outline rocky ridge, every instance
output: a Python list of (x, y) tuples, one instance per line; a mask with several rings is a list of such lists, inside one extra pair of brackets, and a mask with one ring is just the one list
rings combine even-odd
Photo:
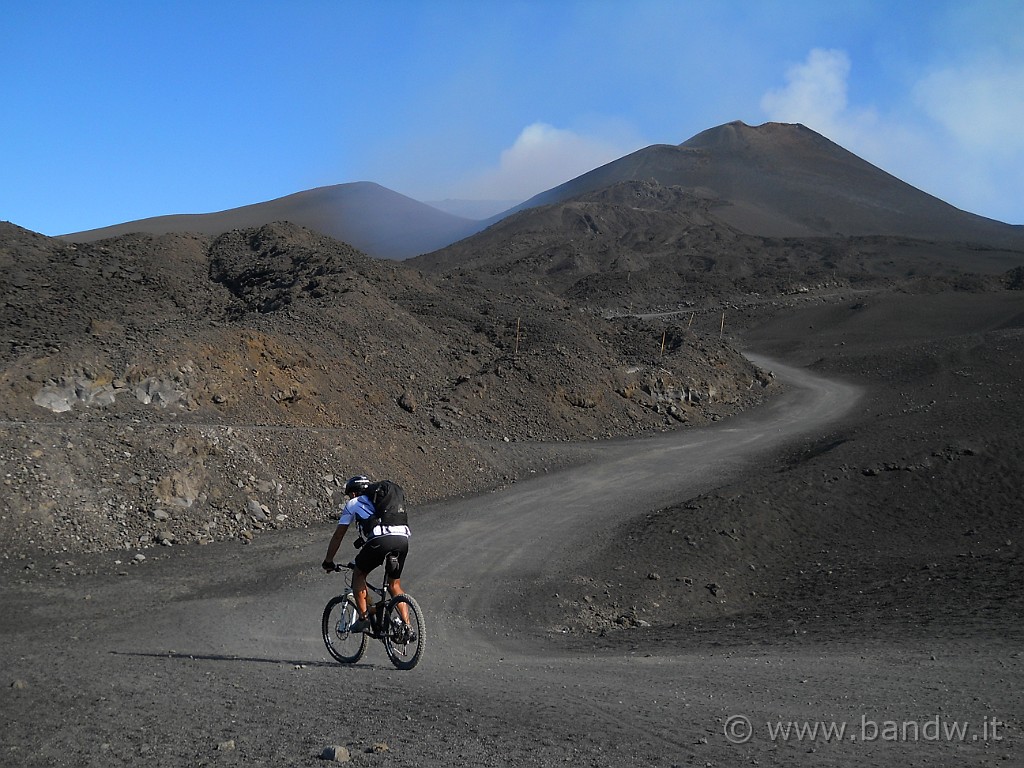
[[(582, 441), (706, 423), (757, 402), (771, 391), (771, 379), (740, 356), (721, 335), (694, 327), (684, 319), (607, 318), (538, 286), (500, 288), (473, 275), (432, 277), (403, 264), (377, 261), (342, 243), (289, 224), (277, 224), (220, 235), (133, 235), (76, 245), (0, 224), (0, 265), (11, 278), (2, 285), (0, 322), (8, 332), (0, 374), (3, 556), (145, 547), (253, 536), (261, 530), (306, 524), (329, 517), (343, 479), (356, 471), (402, 478), (414, 503), (501, 485), (527, 473), (572, 461), (586, 449)], [(527, 461), (520, 446), (542, 445)]]

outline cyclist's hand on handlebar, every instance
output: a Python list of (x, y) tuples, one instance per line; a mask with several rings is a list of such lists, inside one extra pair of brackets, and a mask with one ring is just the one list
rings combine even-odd
[(364, 538), (360, 536), (353, 543), (355, 548), (360, 548), (366, 543)]
[(333, 561), (329, 560), (325, 560), (322, 564), (322, 568), (327, 572), (332, 572), (338, 569)]

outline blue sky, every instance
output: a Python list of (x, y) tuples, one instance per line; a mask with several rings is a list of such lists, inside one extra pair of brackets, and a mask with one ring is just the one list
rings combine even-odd
[(58, 2), (14, 0), (4, 5), (0, 49), (0, 219), (52, 235), (164, 214), (223, 210), (323, 185), (369, 180), (423, 201), (451, 198), (521, 200), (651, 143), (678, 144), (705, 129), (733, 120), (801, 122), (887, 171), (963, 209), (1012, 223), (1024, 224), (1024, 2), (1020, 0), (890, 0), (886, 2), (767, 0), (524, 2), (483, 0), (279, 2)]

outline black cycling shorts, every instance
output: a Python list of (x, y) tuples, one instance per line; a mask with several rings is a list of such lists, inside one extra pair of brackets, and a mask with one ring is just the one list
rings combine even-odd
[(400, 535), (386, 535), (373, 538), (366, 542), (355, 558), (355, 564), (363, 573), (368, 574), (383, 563), (387, 555), (391, 552), (396, 552), (398, 556), (398, 570), (392, 577), (397, 578), (401, 576), (408, 550), (408, 537)]

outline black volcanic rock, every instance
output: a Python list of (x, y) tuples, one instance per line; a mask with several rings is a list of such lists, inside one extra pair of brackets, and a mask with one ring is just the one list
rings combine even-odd
[[(210, 235), (190, 233), (131, 234), (79, 244), (0, 224), (0, 320), (7, 342), (0, 350), (0, 416), (8, 426), (0, 438), (0, 456), (8, 470), (0, 501), (11, 513), (0, 517), (0, 536), (12, 552), (30, 546), (92, 550), (176, 542), (232, 537), (248, 540), (260, 526), (300, 525), (325, 518), (340, 477), (360, 471), (401, 476), (416, 500), (480, 490), (583, 457), (580, 441), (708, 423), (761, 401), (776, 385), (732, 347), (732, 336), (806, 300), (849, 302), (856, 312), (872, 287), (914, 296), (981, 291), (1007, 302), (1005, 286), (1018, 286), (1024, 250), (1001, 245), (997, 235), (1018, 230), (992, 222), (989, 231), (866, 164), (803, 128), (733, 125), (695, 137), (691, 146), (653, 148), (595, 172), (575, 196), (517, 212), (483, 232), (420, 258), (397, 262), (372, 258), (348, 243), (282, 220)], [(820, 215), (845, 194), (852, 222), (873, 206), (909, 232), (949, 213), (950, 238), (879, 234), (781, 238), (747, 232), (735, 212), (756, 210), (784, 223), (801, 211), (816, 189)], [(291, 211), (317, 210), (328, 198), (315, 193), (290, 200)], [(685, 185), (687, 167), (705, 173), (702, 184)]]
[[(357, 472), (398, 476), (416, 501), (498, 486), (539, 467), (558, 467), (582, 453), (565, 442), (654, 432), (682, 425), (699, 425), (735, 412), (773, 393), (772, 382), (723, 339), (674, 320), (613, 319), (555, 296), (544, 284), (510, 275), (504, 285), (470, 275), (428, 276), (407, 263), (373, 259), (347, 244), (292, 224), (279, 222), (211, 237), (197, 234), (134, 234), (77, 244), (0, 224), (0, 322), (7, 340), (0, 353), (0, 454), (9, 475), (0, 489), (2, 555), (33, 545), (81, 551), (252, 536), (259, 528), (301, 525), (326, 517), (338, 480)], [(525, 461), (518, 445), (547, 441)]]
[(880, 235), (847, 237), (770, 237), (749, 234), (722, 218), (733, 209), (707, 193), (650, 181), (628, 180), (607, 185), (563, 201), (522, 210), (464, 240), (410, 261), (411, 265), (435, 274), (474, 274), (479, 279), (506, 285), (510, 279), (539, 281), (556, 294), (572, 302), (621, 312), (637, 307), (674, 308), (724, 301), (735, 295), (788, 293), (812, 286), (876, 283), (922, 275), (945, 279), (961, 279), (966, 272), (987, 275), (984, 283), (1024, 263), (1024, 250), (949, 240)]

